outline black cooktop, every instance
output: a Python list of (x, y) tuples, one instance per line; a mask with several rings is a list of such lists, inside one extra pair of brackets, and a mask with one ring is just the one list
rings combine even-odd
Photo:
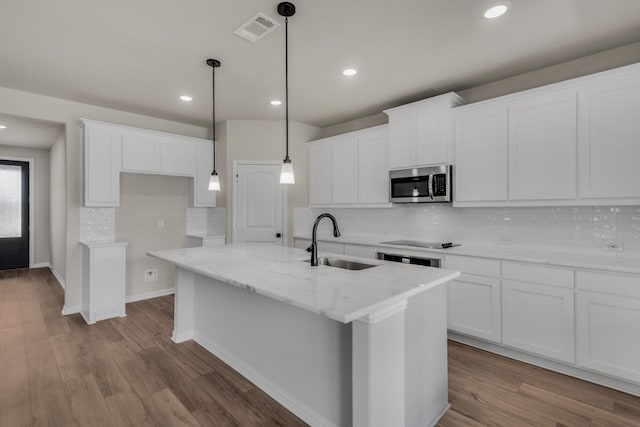
[(410, 240), (396, 240), (392, 241), (381, 242), (381, 244), (385, 244), (406, 246), (421, 247), (425, 248), (438, 249), (445, 249), (460, 246), (460, 244), (449, 242), (425, 242)]

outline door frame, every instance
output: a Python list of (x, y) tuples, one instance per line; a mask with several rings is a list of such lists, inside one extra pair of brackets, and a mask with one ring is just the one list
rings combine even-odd
[(49, 265), (49, 263), (44, 263), (41, 265), (36, 266), (34, 262), (35, 250), (35, 193), (34, 160), (33, 158), (28, 158), (11, 156), (7, 156), (0, 154), (0, 160), (4, 160), (25, 162), (29, 164), (29, 268), (40, 267), (44, 267)]
[[(231, 228), (232, 238), (232, 243), (237, 243), (237, 235), (236, 231), (237, 227), (237, 178), (236, 178), (239, 165), (281, 165), (282, 161), (269, 161), (257, 160), (253, 161), (245, 160), (233, 160), (233, 173), (232, 178), (233, 182), (232, 191), (233, 191), (232, 198), (232, 210), (233, 208), (232, 217), (232, 224)], [(284, 247), (288, 246), (288, 203), (287, 199), (288, 193), (286, 187), (283, 192), (282, 203), (282, 246)], [(282, 186), (287, 184), (278, 184)]]

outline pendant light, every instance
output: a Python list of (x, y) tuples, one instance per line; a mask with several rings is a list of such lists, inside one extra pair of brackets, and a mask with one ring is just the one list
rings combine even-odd
[(285, 122), (286, 132), (286, 154), (282, 164), (280, 180), (280, 184), (294, 184), (295, 182), (294, 173), (292, 163), (289, 157), (289, 125), (288, 80), (288, 18), (295, 14), (295, 5), (289, 2), (282, 2), (278, 4), (277, 9), (278, 13), (285, 18), (285, 104), (286, 118)]
[(215, 108), (215, 68), (220, 67), (222, 63), (216, 59), (207, 59), (206, 62), (212, 69), (212, 130), (213, 152), (213, 169), (209, 180), (208, 191), (220, 191), (220, 182), (219, 177), (216, 171), (216, 131)]

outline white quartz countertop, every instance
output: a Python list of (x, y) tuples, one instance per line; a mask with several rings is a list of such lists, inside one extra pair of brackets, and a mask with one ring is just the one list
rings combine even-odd
[(249, 245), (227, 245), (221, 247), (168, 250), (149, 252), (149, 256), (170, 262), (187, 270), (222, 281), (330, 318), (343, 323), (347, 323), (405, 301), (412, 296), (456, 278), (461, 274), (455, 271), (362, 258), (343, 256), (338, 257), (376, 265), (372, 268), (356, 271), (327, 266), (310, 267), (309, 256), (304, 250), (286, 247)]
[(89, 248), (103, 247), (122, 246), (126, 246), (128, 243), (124, 241), (115, 240), (107, 239), (102, 240), (80, 241), (79, 243)]
[[(411, 251), (445, 255), (458, 255), (543, 264), (574, 268), (581, 268), (633, 273), (640, 274), (640, 253), (628, 252), (617, 253), (593, 250), (550, 246), (516, 244), (508, 245), (493, 243), (474, 242), (455, 242), (463, 245), (446, 249), (436, 249), (385, 244), (381, 242), (402, 239), (412, 239), (405, 237), (400, 237), (369, 235), (344, 235), (338, 238), (327, 235), (318, 235), (319, 241), (372, 246), (385, 249), (384, 252), (399, 253)], [(294, 235), (295, 239), (312, 239), (307, 235)], [(430, 239), (418, 239), (426, 241)]]

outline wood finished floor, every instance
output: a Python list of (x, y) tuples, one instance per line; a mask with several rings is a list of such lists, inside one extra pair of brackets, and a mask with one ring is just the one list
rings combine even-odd
[[(47, 269), (0, 272), (0, 426), (302, 426), (306, 425), (245, 379), (192, 341), (177, 345), (169, 340), (172, 329), (173, 297), (165, 297), (127, 304), (127, 318), (107, 320), (88, 327), (79, 315), (62, 316), (63, 291)], [(640, 398), (618, 392), (458, 344), (449, 342), (449, 398), (452, 408), (437, 425), (444, 427), (461, 426), (640, 426)]]

